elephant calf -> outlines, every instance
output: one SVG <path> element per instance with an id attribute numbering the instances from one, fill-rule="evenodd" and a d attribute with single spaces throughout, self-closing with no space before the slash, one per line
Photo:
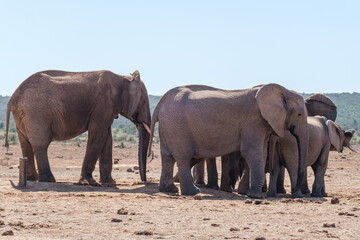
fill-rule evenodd
<path id="1" fill-rule="evenodd" d="M 309 115 L 308 119 L 309 141 L 307 166 L 311 166 L 314 172 L 315 178 L 312 189 L 312 196 L 317 197 L 326 197 L 325 185 L 324 178 L 326 170 L 328 164 L 329 152 L 332 148 L 339 152 L 342 152 L 344 147 L 348 147 L 352 152 L 353 150 L 349 144 L 355 130 L 344 131 L 342 127 L 327 118 L 319 116 L 311 117 Z M 270 180 L 268 196 L 275 197 L 277 192 L 277 186 L 283 187 L 283 177 L 280 177 L 280 182 L 277 182 L 281 165 L 286 167 L 290 174 L 296 169 L 298 156 L 296 146 L 296 141 L 294 137 L 286 134 L 284 138 L 273 136 L 270 141 L 271 154 L 269 159 L 270 165 Z M 307 179 L 305 174 L 302 190 L 303 193 L 308 193 L 310 192 L 307 185 Z"/>

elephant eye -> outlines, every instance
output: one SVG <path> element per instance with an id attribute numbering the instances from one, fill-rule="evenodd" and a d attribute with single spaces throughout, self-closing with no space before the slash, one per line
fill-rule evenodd
<path id="1" fill-rule="evenodd" d="M 298 113 L 298 117 L 301 117 L 303 115 L 300 113 Z"/>

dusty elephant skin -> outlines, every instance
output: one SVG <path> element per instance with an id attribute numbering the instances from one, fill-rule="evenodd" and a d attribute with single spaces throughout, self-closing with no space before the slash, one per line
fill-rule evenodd
<path id="1" fill-rule="evenodd" d="M 178 87 L 168 91 L 161 99 L 154 111 L 151 129 L 153 134 L 155 122 L 159 121 L 159 129 L 162 163 L 162 172 L 160 180 L 160 191 L 169 192 L 178 192 L 173 180 L 173 168 L 176 160 L 179 169 L 180 187 L 183 195 L 195 195 L 200 191 L 193 183 L 190 169 L 194 159 L 209 158 L 225 155 L 239 150 L 249 166 L 251 174 L 250 185 L 247 195 L 256 198 L 263 197 L 262 189 L 265 178 L 264 171 L 268 138 L 274 132 L 280 136 L 284 136 L 284 131 L 290 131 L 299 142 L 300 162 L 305 163 L 307 156 L 307 128 L 306 119 L 307 115 L 304 101 L 300 94 L 288 90 L 277 84 L 268 84 L 249 89 L 227 91 L 206 86 L 194 85 Z M 299 174 L 297 187 L 299 191 L 305 169 L 301 167 L 306 164 L 299 164 Z"/>
<path id="2" fill-rule="evenodd" d="M 120 114 L 134 122 L 138 127 L 140 136 L 139 147 L 139 162 L 141 179 L 146 182 L 146 155 L 149 139 L 149 133 L 145 130 L 151 122 L 148 95 L 144 84 L 141 80 L 139 72 L 135 71 L 131 76 L 121 76 L 108 71 L 84 72 L 70 72 L 50 70 L 36 73 L 24 81 L 16 90 L 8 102 L 6 132 L 6 146 L 8 146 L 7 137 L 8 133 L 10 112 L 13 113 L 18 135 L 22 150 L 23 156 L 28 158 L 28 178 L 32 180 L 38 180 L 42 182 L 56 182 L 50 168 L 47 151 L 49 144 L 55 140 L 59 141 L 70 139 L 88 130 L 88 140 L 86 152 L 82 167 L 80 183 L 84 183 L 92 185 L 98 185 L 92 176 L 97 160 L 99 158 L 100 170 L 100 180 L 102 184 L 115 184 L 111 175 L 112 167 L 112 140 L 111 125 L 114 119 Z M 34 160 L 35 155 L 38 173 L 36 171 Z"/>

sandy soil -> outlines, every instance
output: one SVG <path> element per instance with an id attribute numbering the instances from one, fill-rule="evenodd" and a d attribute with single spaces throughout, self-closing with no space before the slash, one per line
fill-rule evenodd
<path id="1" fill-rule="evenodd" d="M 5 155 L 5 148 L 0 148 L 0 238 L 23 239 L 230 239 L 234 238 L 245 239 L 321 239 L 329 238 L 358 239 L 360 235 L 360 157 L 346 150 L 344 154 L 332 153 L 325 180 L 329 198 L 316 198 L 292 199 L 286 194 L 276 198 L 271 198 L 260 201 L 250 201 L 244 196 L 203 188 L 199 198 L 170 194 L 159 193 L 158 188 L 161 166 L 158 144 L 154 149 L 156 158 L 148 165 L 148 174 L 149 182 L 145 184 L 141 183 L 138 171 L 130 172 L 126 171 L 137 165 L 137 144 L 126 143 L 126 149 L 116 148 L 114 143 L 114 165 L 113 176 L 117 183 L 117 187 L 96 187 L 75 185 L 79 177 L 85 146 L 78 146 L 70 144 L 54 143 L 49 148 L 50 164 L 57 183 L 48 183 L 28 182 L 28 186 L 22 189 L 18 188 L 18 160 L 21 154 L 19 145 L 10 146 L 10 155 Z M 333 198 L 339 198 L 339 204 L 330 203 Z M 99 175 L 97 168 L 93 174 L 98 181 Z M 312 174 L 309 178 L 310 187 L 313 179 Z M 289 183 L 287 179 L 286 188 L 290 191 Z"/>

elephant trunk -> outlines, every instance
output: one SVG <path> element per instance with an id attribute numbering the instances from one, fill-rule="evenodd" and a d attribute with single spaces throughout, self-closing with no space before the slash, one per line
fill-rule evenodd
<path id="1" fill-rule="evenodd" d="M 296 185 L 294 189 L 292 189 L 292 193 L 294 193 L 300 190 L 303 182 L 306 170 L 307 165 L 308 151 L 308 132 L 307 127 L 304 129 L 300 129 L 302 130 L 294 132 L 293 134 L 296 139 L 298 147 L 298 172 L 297 181 Z"/>
<path id="2" fill-rule="evenodd" d="M 139 123 L 137 125 L 139 133 L 139 143 L 138 152 L 139 166 L 140 176 L 142 181 L 145 182 L 146 182 L 146 167 L 147 161 L 146 163 L 147 157 L 147 151 L 149 143 L 150 135 L 147 131 L 143 124 Z"/>

